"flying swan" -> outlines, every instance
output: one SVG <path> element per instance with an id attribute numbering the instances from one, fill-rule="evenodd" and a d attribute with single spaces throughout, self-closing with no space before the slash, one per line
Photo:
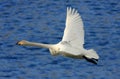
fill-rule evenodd
<path id="1" fill-rule="evenodd" d="M 78 11 L 73 8 L 69 7 L 67 7 L 66 23 L 66 27 L 64 31 L 64 35 L 63 36 L 62 41 L 58 42 L 60 43 L 54 44 L 46 44 L 31 42 L 24 40 L 17 42 L 18 45 L 29 46 L 35 46 L 39 47 L 48 48 L 50 51 L 51 55 L 55 56 L 60 55 L 62 55 L 68 57 L 80 59 L 84 59 L 88 61 L 89 62 L 96 64 L 97 64 L 97 62 L 99 58 L 99 57 L 95 50 L 93 49 L 88 50 L 84 49 L 83 44 L 84 46 L 84 32 L 83 23 L 81 17 L 78 12 Z"/>

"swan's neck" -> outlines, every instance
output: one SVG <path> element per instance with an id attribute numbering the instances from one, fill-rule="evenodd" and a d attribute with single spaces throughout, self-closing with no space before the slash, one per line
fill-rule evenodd
<path id="1" fill-rule="evenodd" d="M 32 42 L 27 42 L 23 44 L 26 46 L 33 46 L 46 48 L 50 48 L 54 45 L 50 44 L 45 44 Z"/>

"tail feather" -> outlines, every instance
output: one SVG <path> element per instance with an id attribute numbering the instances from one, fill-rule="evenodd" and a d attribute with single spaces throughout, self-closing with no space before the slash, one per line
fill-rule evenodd
<path id="1" fill-rule="evenodd" d="M 88 58 L 92 58 L 99 59 L 99 57 L 95 50 L 93 49 L 89 49 L 91 50 L 88 50 L 85 56 Z"/>

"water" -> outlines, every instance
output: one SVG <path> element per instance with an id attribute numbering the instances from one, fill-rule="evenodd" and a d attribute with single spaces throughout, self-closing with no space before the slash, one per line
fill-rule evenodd
<path id="1" fill-rule="evenodd" d="M 119 60 L 120 52 L 120 25 L 120 4 L 119 0 L 99 0 L 101 1 L 95 0 L 63 0 L 65 1 L 59 0 L 52 0 L 48 1 L 42 0 L 0 0 L 0 79 L 119 79 L 120 75 L 120 58 Z M 37 42 L 50 43 L 56 43 L 60 41 L 62 37 L 65 26 L 66 10 L 66 6 L 71 6 L 77 9 L 81 15 L 85 26 L 85 48 L 88 49 L 93 48 L 97 51 L 100 56 L 100 59 L 98 65 L 95 65 L 84 60 L 73 59 L 61 56 L 57 56 L 55 57 L 50 55 L 49 51 L 47 49 L 31 47 L 17 46 L 16 43 L 17 42 L 23 39 L 26 40 Z"/>

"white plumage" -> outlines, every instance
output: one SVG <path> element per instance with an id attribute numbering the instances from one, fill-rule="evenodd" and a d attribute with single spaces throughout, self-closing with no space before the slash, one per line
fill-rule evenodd
<path id="1" fill-rule="evenodd" d="M 67 8 L 66 23 L 66 27 L 64 31 L 64 35 L 63 36 L 62 41 L 61 41 L 57 44 L 48 44 L 36 43 L 23 40 L 17 43 L 18 45 L 31 46 L 35 46 L 47 48 L 49 49 L 51 54 L 55 56 L 58 55 L 62 55 L 68 57 L 82 59 L 86 59 L 86 60 L 95 64 L 97 64 L 97 59 L 98 61 L 99 57 L 96 52 L 97 51 L 92 50 L 94 49 L 87 50 L 83 48 L 84 42 L 84 32 L 83 23 L 81 17 L 77 11 L 77 9 L 76 11 L 73 7 L 73 9 L 70 7 Z"/>
<path id="2" fill-rule="evenodd" d="M 71 44 L 75 47 L 82 47 L 84 43 L 84 34 L 83 23 L 81 17 L 77 11 L 77 10 L 69 8 L 67 8 L 67 12 L 66 23 L 66 28 L 65 28 L 63 37 L 62 41 L 70 41 Z"/>

